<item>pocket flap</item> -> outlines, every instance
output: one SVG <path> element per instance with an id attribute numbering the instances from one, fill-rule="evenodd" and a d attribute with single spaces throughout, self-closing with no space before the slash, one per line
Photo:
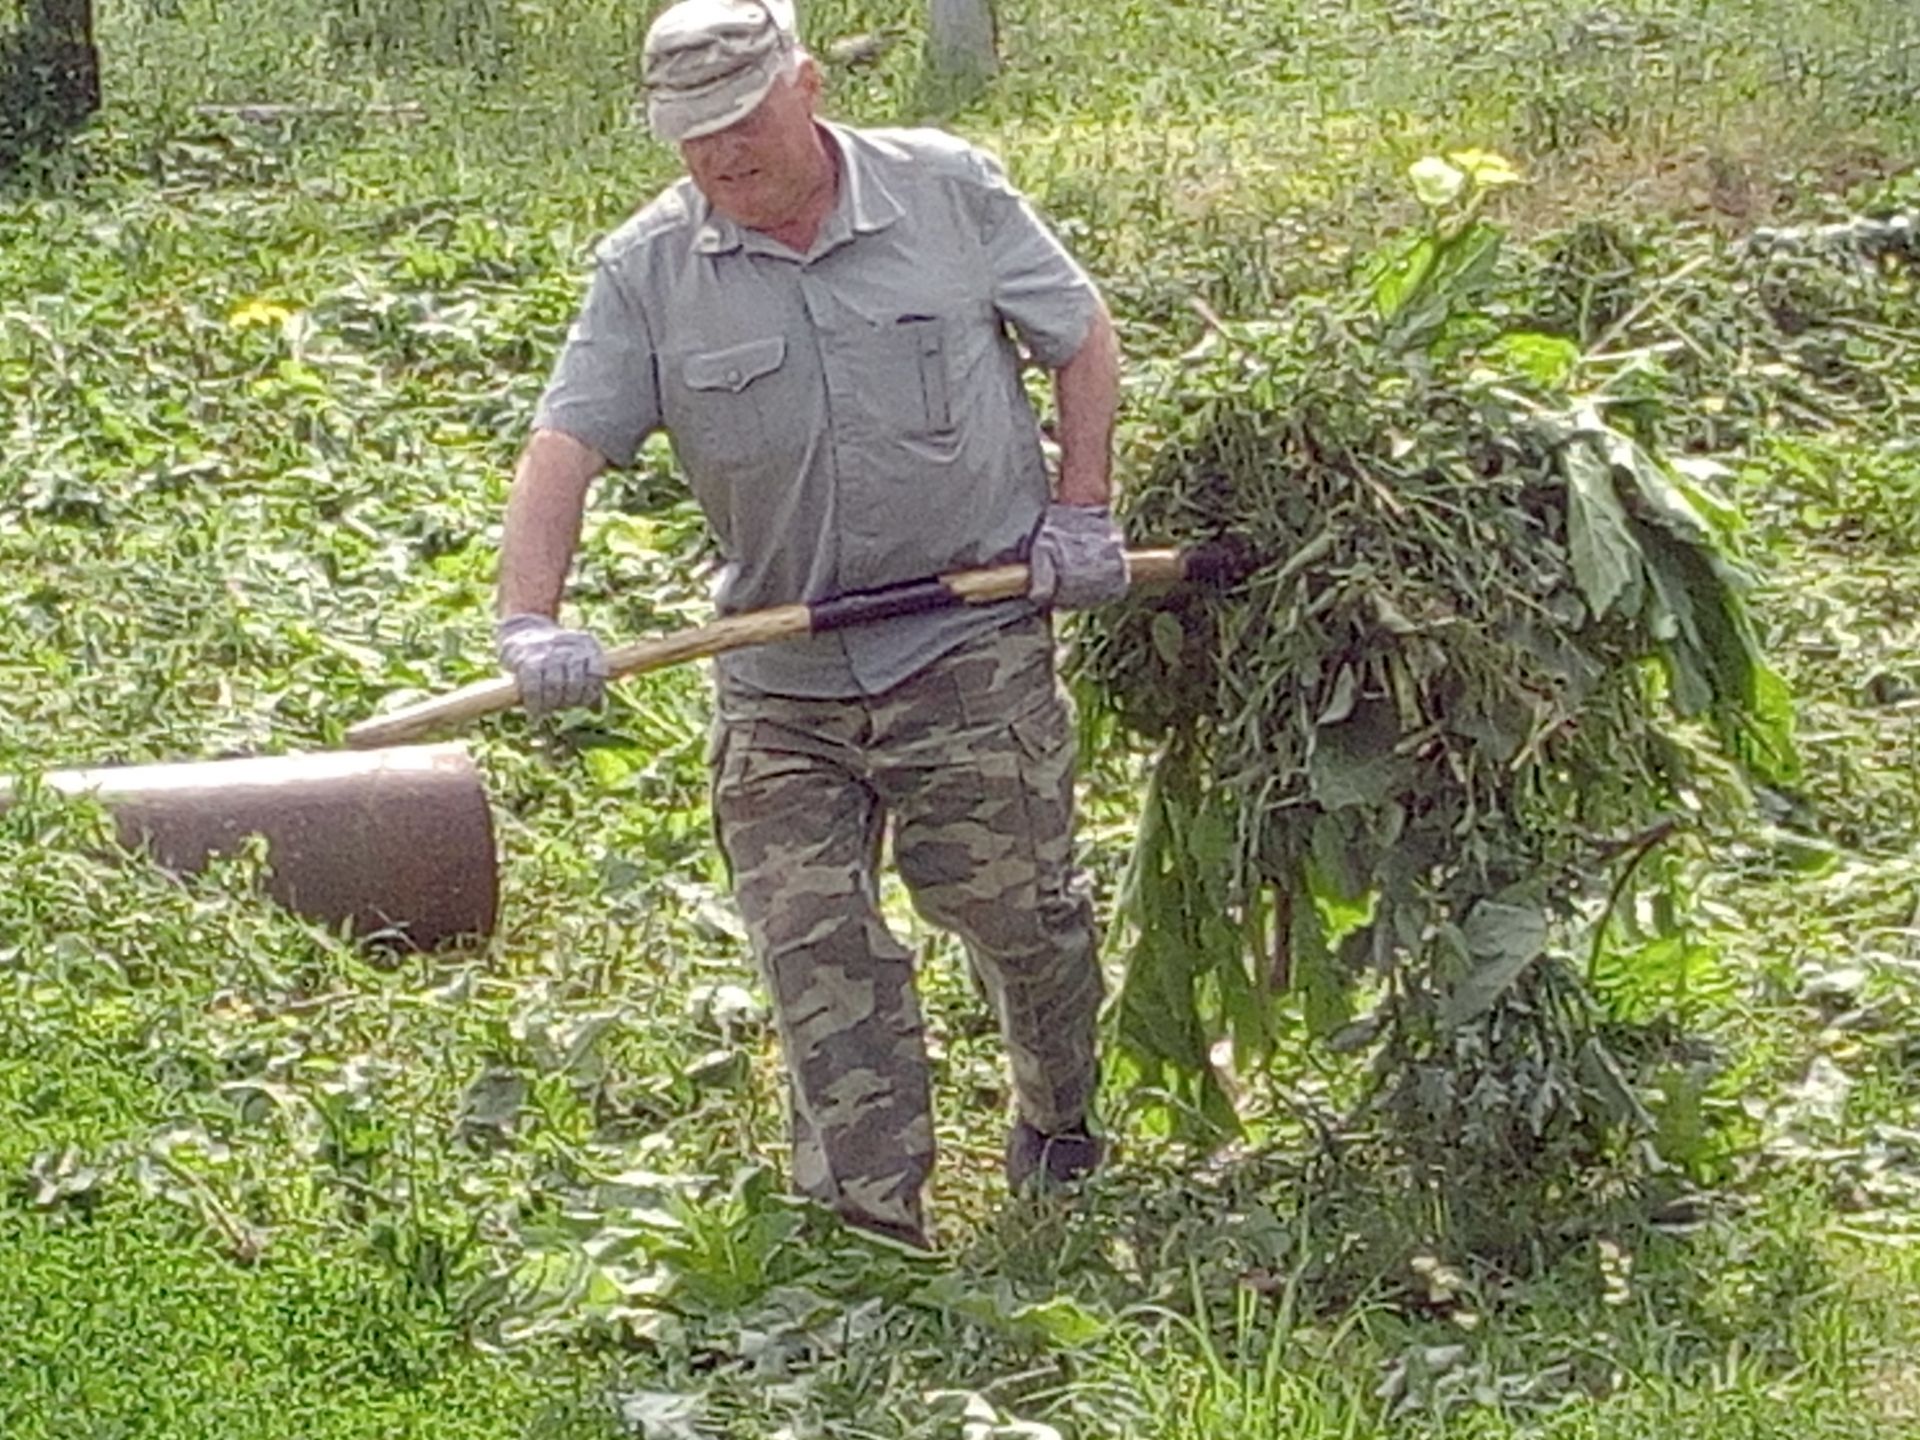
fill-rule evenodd
<path id="1" fill-rule="evenodd" d="M 721 350 L 688 354 L 683 363 L 683 377 L 687 386 L 694 390 L 740 392 L 755 380 L 775 370 L 784 362 L 785 337 L 775 336 L 729 347 Z"/>

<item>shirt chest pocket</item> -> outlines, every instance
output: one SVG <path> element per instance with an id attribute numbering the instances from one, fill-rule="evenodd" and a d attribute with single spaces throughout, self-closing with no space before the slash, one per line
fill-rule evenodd
<path id="1" fill-rule="evenodd" d="M 728 466 L 766 456 L 770 437 L 780 432 L 781 382 L 787 347 L 785 337 L 773 336 L 722 347 L 685 352 L 669 370 L 679 382 L 673 389 L 669 428 L 689 467 Z"/>
<path id="2" fill-rule="evenodd" d="M 862 416 L 861 429 L 879 444 L 872 461 L 884 473 L 924 478 L 922 463 L 951 464 L 961 451 L 960 423 L 964 377 L 963 335 L 952 315 L 928 311 L 896 312 L 865 321 L 847 336 L 852 351 L 845 373 L 848 383 L 836 400 Z"/>
<path id="3" fill-rule="evenodd" d="M 938 315 L 903 314 L 895 323 L 893 351 L 898 358 L 893 370 L 901 387 L 895 411 L 906 431 L 938 437 L 954 430 L 952 357 L 948 322 Z"/>

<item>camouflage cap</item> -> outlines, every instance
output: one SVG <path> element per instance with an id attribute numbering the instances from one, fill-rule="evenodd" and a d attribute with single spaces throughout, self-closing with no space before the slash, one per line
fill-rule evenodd
<path id="1" fill-rule="evenodd" d="M 650 124 L 659 137 L 673 144 L 717 131 L 747 117 L 765 96 L 798 48 L 792 0 L 680 0 L 658 16 L 648 30 L 643 51 L 643 76 Z"/>

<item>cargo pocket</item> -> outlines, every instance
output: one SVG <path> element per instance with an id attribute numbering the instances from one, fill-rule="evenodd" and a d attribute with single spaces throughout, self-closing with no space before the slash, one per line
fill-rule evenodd
<path id="1" fill-rule="evenodd" d="M 1015 740 L 1026 759 L 1039 764 L 1062 763 L 1071 766 L 1074 757 L 1072 709 L 1069 700 L 1055 693 L 1044 702 L 1013 720 L 1011 726 Z"/>
<path id="2" fill-rule="evenodd" d="M 1075 768 L 1077 756 L 1073 708 L 1066 696 L 1057 692 L 1040 705 L 1015 718 L 1010 726 L 1015 744 L 1030 842 L 1044 873 L 1053 873 L 1066 863 L 1071 849 Z"/>

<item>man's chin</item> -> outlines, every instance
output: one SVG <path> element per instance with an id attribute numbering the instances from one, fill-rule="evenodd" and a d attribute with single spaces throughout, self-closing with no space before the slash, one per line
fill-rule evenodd
<path id="1" fill-rule="evenodd" d="M 741 227 L 758 230 L 776 229 L 788 219 L 778 206 L 742 199 L 717 188 L 707 194 L 708 202 L 716 214 Z"/>

